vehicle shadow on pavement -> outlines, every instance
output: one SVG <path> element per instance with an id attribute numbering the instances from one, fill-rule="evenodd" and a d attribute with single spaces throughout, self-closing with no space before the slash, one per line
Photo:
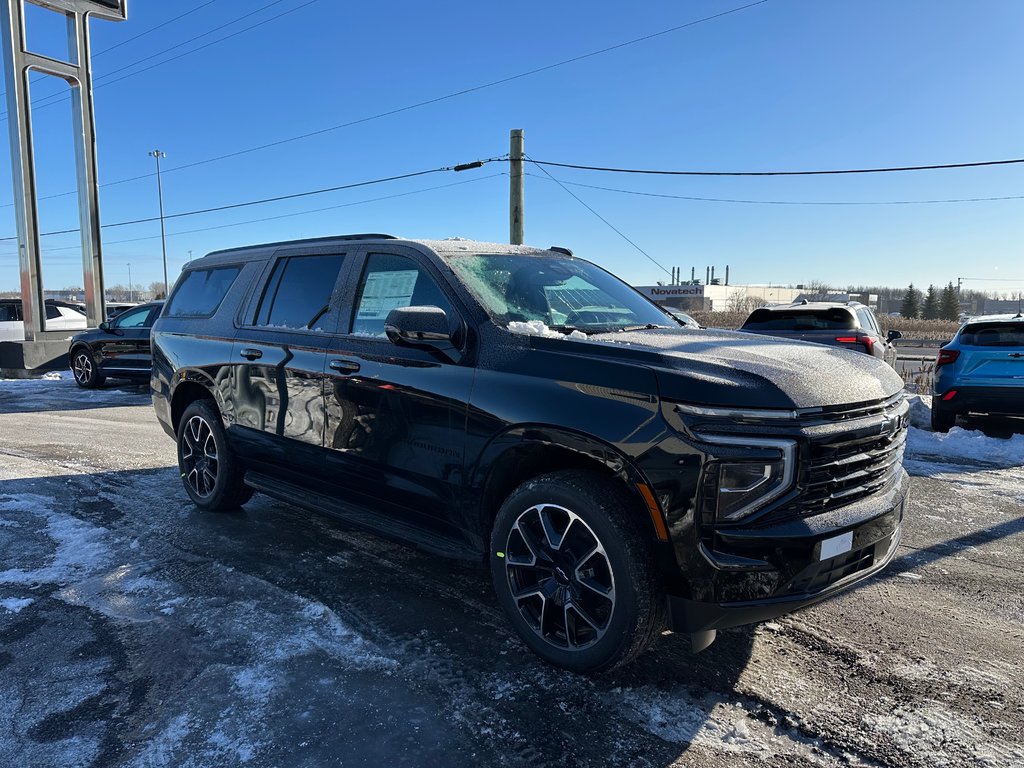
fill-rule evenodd
<path id="1" fill-rule="evenodd" d="M 873 578 L 880 581 L 896 578 L 921 566 L 949 557 L 961 556 L 965 549 L 983 546 L 1017 534 L 1024 534 L 1024 517 L 1019 517 L 982 530 L 972 532 L 925 547 L 918 548 L 905 544 L 900 545 L 913 551 L 896 557 L 883 572 Z"/>
<path id="2" fill-rule="evenodd" d="M 17 764 L 70 764 L 70 744 L 82 764 L 113 765 L 140 762 L 240 765 L 257 754 L 261 765 L 595 765 L 669 766 L 698 742 L 704 748 L 728 735 L 720 720 L 709 730 L 706 723 L 735 695 L 736 683 L 750 660 L 755 633 L 749 628 L 722 633 L 712 648 L 692 656 L 687 636 L 663 634 L 650 652 L 625 669 L 593 679 L 553 668 L 534 657 L 509 629 L 482 568 L 451 562 L 258 495 L 239 512 L 203 514 L 187 501 L 174 466 L 149 470 L 69 474 L 0 481 L 0 702 L 0 747 Z"/>

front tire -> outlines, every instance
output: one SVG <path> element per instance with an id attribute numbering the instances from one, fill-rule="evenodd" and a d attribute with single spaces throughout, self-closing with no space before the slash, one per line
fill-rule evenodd
<path id="1" fill-rule="evenodd" d="M 637 520 L 635 502 L 619 482 L 591 471 L 562 471 L 541 476 L 520 485 L 502 505 L 492 530 L 490 564 L 496 595 L 519 635 L 533 651 L 551 664 L 580 673 L 603 672 L 628 663 L 647 649 L 664 626 L 664 599 L 655 568 L 651 544 Z"/>
<path id="2" fill-rule="evenodd" d="M 88 389 L 97 388 L 104 383 L 105 377 L 99 370 L 97 364 L 87 348 L 80 347 L 71 354 L 71 367 L 76 383 L 79 387 Z"/>
<path id="3" fill-rule="evenodd" d="M 244 471 L 237 457 L 229 446 L 219 413 L 211 401 L 199 400 L 189 405 L 184 412 L 178 426 L 177 443 L 179 468 L 185 489 L 196 506 L 205 511 L 223 511 L 236 509 L 251 498 L 253 490 L 244 484 Z"/>
<path id="4" fill-rule="evenodd" d="M 949 432 L 955 424 L 957 414 L 939 409 L 933 405 L 931 412 L 931 424 L 933 432 L 945 433 Z"/>

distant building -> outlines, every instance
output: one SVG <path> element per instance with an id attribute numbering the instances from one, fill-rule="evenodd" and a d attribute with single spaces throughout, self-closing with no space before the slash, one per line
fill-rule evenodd
<path id="1" fill-rule="evenodd" d="M 636 289 L 656 302 L 668 306 L 686 311 L 749 311 L 765 304 L 779 304 L 790 303 L 804 292 L 799 289 L 760 285 L 725 285 L 717 284 L 707 285 L 697 283 L 677 285 L 636 286 Z"/>

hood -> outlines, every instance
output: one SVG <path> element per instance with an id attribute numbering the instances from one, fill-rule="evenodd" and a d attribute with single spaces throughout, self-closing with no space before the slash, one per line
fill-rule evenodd
<path id="1" fill-rule="evenodd" d="M 776 408 L 786 409 L 845 405 L 891 397 L 903 388 L 903 379 L 883 361 L 863 353 L 815 344 L 729 331 L 666 329 L 592 335 L 582 344 L 606 346 L 608 355 L 634 359 L 654 368 L 657 374 L 661 398 L 712 406 Z"/>

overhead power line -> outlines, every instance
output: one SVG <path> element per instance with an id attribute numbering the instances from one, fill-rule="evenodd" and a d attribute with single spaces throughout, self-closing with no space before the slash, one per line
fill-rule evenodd
<path id="1" fill-rule="evenodd" d="M 248 18 L 284 1 L 285 0 L 274 0 L 258 9 L 247 13 L 215 28 L 161 51 L 120 67 L 108 74 L 95 77 L 93 90 L 97 90 L 153 69 L 223 42 L 288 15 L 320 0 L 308 0 L 302 4 L 275 15 L 269 18 L 177 55 L 115 78 L 111 78 L 127 69 L 177 49 Z M 33 104 L 32 109 L 37 110 L 56 105 L 70 98 L 69 92 L 61 92 L 42 97 Z M 6 119 L 7 113 L 0 113 L 0 119 Z"/>
<path id="2" fill-rule="evenodd" d="M 941 204 L 1019 200 L 1024 199 L 1024 195 L 963 198 L 912 200 L 863 201 L 804 201 L 782 200 L 763 200 L 709 197 L 667 194 L 617 188 L 573 182 L 563 181 L 562 183 L 571 186 L 638 196 L 704 202 L 761 205 L 807 206 L 880 206 Z M 550 181 L 549 177 L 528 173 L 530 177 Z"/>
<path id="3" fill-rule="evenodd" d="M 466 88 L 436 97 L 313 131 L 192 162 L 163 169 L 164 174 L 170 173 L 233 158 L 303 140 L 373 121 L 438 103 L 521 79 L 674 33 L 690 27 L 711 21 L 767 3 L 768 0 L 757 1 L 629 40 L 483 84 Z M 100 186 L 107 187 L 149 178 L 152 174 L 143 174 L 106 183 Z M 78 191 L 70 191 L 39 199 L 46 199 L 74 195 Z M 174 58 L 179 58 L 202 49 L 198 48 Z M 8 207 L 14 204 L 10 203 L 0 207 Z M 117 81 L 111 81 L 103 85 L 108 85 Z M 152 68 L 165 62 L 146 68 Z"/>
<path id="4" fill-rule="evenodd" d="M 655 259 L 635 242 L 589 205 L 573 192 L 559 180 L 551 175 L 545 168 L 538 166 L 541 171 L 581 205 L 600 220 L 634 248 L 667 274 L 672 275 L 671 271 Z M 535 162 L 528 156 L 524 155 L 525 159 L 529 162 Z"/>
<path id="5" fill-rule="evenodd" d="M 118 43 L 98 51 L 92 52 L 91 56 L 93 60 L 114 50 L 171 24 L 217 2 L 217 0 L 208 0 L 206 2 L 155 26 L 141 32 Z M 38 75 L 31 80 L 32 85 L 49 79 L 48 75 Z M 0 91 L 0 97 L 6 96 L 6 91 Z M 48 98 L 46 95 L 40 98 Z"/>
<path id="6" fill-rule="evenodd" d="M 508 175 L 505 171 L 462 181 L 428 187 L 410 191 L 349 202 L 323 207 L 264 217 L 243 221 L 166 233 L 167 237 L 171 237 L 217 230 L 296 217 L 388 200 L 401 198 L 478 182 Z M 160 235 L 153 235 L 118 240 L 104 241 L 105 246 L 159 239 Z M 79 245 L 46 248 L 43 254 L 60 251 L 81 249 Z M 17 254 L 9 253 L 2 256 L 12 256 Z M 72 263 L 79 263 L 76 258 Z"/>
<path id="7" fill-rule="evenodd" d="M 384 183 L 455 170 L 455 166 L 446 166 L 436 168 L 406 173 L 392 176 L 277 196 L 165 215 L 164 219 L 175 219 L 216 212 L 301 198 Z M 100 225 L 106 229 L 160 221 L 160 217 L 156 216 Z M 40 237 L 74 233 L 79 231 L 78 227 L 67 229 L 40 233 Z M 18 240 L 17 236 L 0 238 L 0 242 L 13 241 Z M 479 161 L 481 165 L 487 161 Z"/>
<path id="8" fill-rule="evenodd" d="M 882 173 L 937 170 L 1019 164 L 1024 163 L 1024 158 L 1019 159 L 910 166 L 845 169 L 782 171 L 708 171 L 640 169 L 596 166 L 539 160 L 530 161 L 536 165 L 601 172 L 632 174 L 681 176 L 730 176 L 748 177 L 771 176 L 802 176 Z"/>

